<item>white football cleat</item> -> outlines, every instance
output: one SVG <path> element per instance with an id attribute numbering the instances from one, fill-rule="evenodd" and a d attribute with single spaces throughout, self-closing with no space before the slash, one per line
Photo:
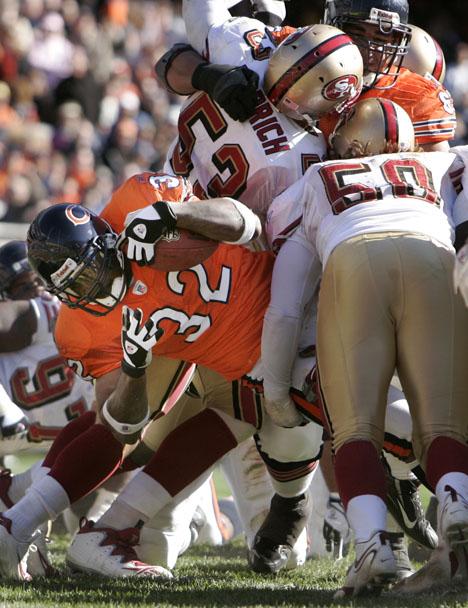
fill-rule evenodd
<path id="1" fill-rule="evenodd" d="M 468 500 L 447 484 L 444 489 L 446 494 L 443 500 L 439 502 L 438 515 L 438 530 L 440 535 L 448 542 L 449 546 L 463 544 L 468 544 Z"/>
<path id="2" fill-rule="evenodd" d="M 385 531 L 376 531 L 368 541 L 357 542 L 355 546 L 356 557 L 348 570 L 345 583 L 334 595 L 334 599 L 340 599 L 353 596 L 364 595 L 378 595 L 384 587 L 396 580 L 397 576 L 397 567 L 390 540 L 393 534 Z"/>
<path id="3" fill-rule="evenodd" d="M 15 539 L 11 532 L 11 520 L 0 514 L 0 577 L 25 581 L 30 581 L 31 577 L 27 571 L 27 560 L 30 542 L 21 542 Z"/>
<path id="4" fill-rule="evenodd" d="M 30 545 L 27 560 L 27 572 L 32 577 L 40 576 L 45 577 L 52 576 L 56 572 L 50 561 L 48 548 L 47 545 L 49 541 L 47 532 L 49 524 L 45 523 L 38 531 L 34 538 L 33 544 Z M 12 507 L 14 503 L 9 495 L 9 489 L 11 484 L 12 478 L 11 472 L 7 469 L 0 472 L 0 511 L 2 512 Z"/>
<path id="5" fill-rule="evenodd" d="M 110 528 L 96 528 L 94 522 L 83 519 L 81 523 L 81 528 L 75 536 L 67 552 L 67 564 L 72 571 L 95 574 L 110 577 L 130 577 L 135 576 L 146 577 L 164 580 L 171 579 L 172 575 L 168 570 L 160 566 L 151 565 L 139 561 L 134 546 L 138 544 L 140 530 L 136 528 L 130 528 L 123 530 L 117 530 Z"/>
<path id="6" fill-rule="evenodd" d="M 416 573 L 400 582 L 390 591 L 396 595 L 409 595 L 433 592 L 442 587 L 450 586 L 453 584 L 463 584 L 464 580 L 466 585 L 466 571 L 468 555 L 464 557 L 464 562 L 460 562 L 454 552 L 443 542 L 432 552 L 430 558 Z"/>
<path id="7" fill-rule="evenodd" d="M 439 502 L 438 515 L 438 527 L 439 535 L 448 547 L 451 553 L 455 555 L 457 563 L 457 573 L 468 582 L 468 500 L 447 484 L 444 489 L 446 493 L 445 499 Z"/>

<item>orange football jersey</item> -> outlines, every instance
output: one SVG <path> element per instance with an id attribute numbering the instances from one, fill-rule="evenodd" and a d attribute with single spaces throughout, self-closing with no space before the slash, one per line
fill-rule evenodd
<path id="1" fill-rule="evenodd" d="M 219 372 L 228 380 L 239 378 L 250 370 L 259 358 L 263 316 L 269 301 L 273 257 L 269 252 L 254 253 L 241 246 L 220 244 L 214 254 L 201 264 L 185 271 L 165 272 L 131 263 L 133 279 L 122 302 L 106 316 L 95 317 L 82 310 L 61 306 L 54 335 L 62 356 L 75 363 L 75 368 L 82 375 L 96 378 L 120 366 L 122 357 L 121 338 L 122 305 L 142 309 L 144 320 L 151 316 L 164 333 L 154 348 L 153 353 L 200 364 Z M 165 183 L 158 174 L 144 173 L 131 178 L 117 191 L 101 214 L 117 232 L 121 231 L 127 214 L 158 200 L 181 200 L 186 185 L 182 178 L 169 178 Z"/>
<path id="2" fill-rule="evenodd" d="M 456 126 L 456 117 L 452 99 L 450 93 L 437 81 L 431 77 L 425 77 L 402 68 L 393 86 L 388 89 L 377 89 L 373 88 L 361 94 L 359 100 L 374 97 L 382 97 L 393 101 L 401 106 L 409 115 L 413 123 L 416 141 L 420 145 L 435 143 L 447 140 L 453 139 Z M 339 120 L 339 116 L 336 112 L 332 112 L 320 119 L 319 126 L 327 140 Z M 390 76 L 384 76 L 379 81 L 379 86 L 385 86 L 389 81 Z"/>

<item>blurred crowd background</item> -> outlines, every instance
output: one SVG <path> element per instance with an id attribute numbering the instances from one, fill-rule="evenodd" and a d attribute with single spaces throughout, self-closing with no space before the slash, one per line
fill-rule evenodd
<path id="1" fill-rule="evenodd" d="M 159 87 L 153 75 L 153 64 L 173 42 L 184 40 L 185 30 L 181 15 L 181 2 L 167 0 L 0 0 L 0 222 L 29 222 L 45 206 L 60 201 L 81 202 L 98 212 L 106 202 L 114 189 L 129 176 L 146 169 L 157 170 L 161 168 L 168 145 L 176 133 L 177 118 L 182 98 L 169 95 Z M 411 21 L 429 31 L 442 45 L 449 66 L 445 83 L 454 97 L 459 117 L 456 144 L 468 143 L 468 3 L 464 0 L 442 3 L 437 0 L 409 0 Z M 287 23 L 300 25 L 319 22 L 323 9 L 323 0 L 292 0 L 288 5 Z"/>

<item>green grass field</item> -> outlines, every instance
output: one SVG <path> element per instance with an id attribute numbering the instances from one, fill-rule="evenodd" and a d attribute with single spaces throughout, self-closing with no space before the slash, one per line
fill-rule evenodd
<path id="1" fill-rule="evenodd" d="M 54 563 L 60 570 L 59 576 L 53 579 L 39 579 L 27 584 L 11 582 L 0 586 L 0 608 L 33 608 L 58 607 L 63 608 L 80 607 L 87 608 L 116 607 L 141 608 L 186 607 L 260 607 L 271 606 L 316 608 L 332 605 L 333 591 L 341 582 L 347 564 L 337 565 L 326 559 L 310 561 L 302 568 L 273 577 L 261 577 L 249 571 L 246 564 L 244 544 L 240 541 L 221 547 L 199 546 L 193 548 L 179 560 L 173 581 L 160 584 L 143 579 L 107 579 L 89 576 L 69 576 L 64 565 L 66 537 L 62 536 L 53 541 L 52 552 Z M 380 597 L 342 602 L 348 606 L 432 608 L 468 606 L 468 592 L 452 589 L 443 595 L 406 599 L 392 598 L 388 593 Z"/>

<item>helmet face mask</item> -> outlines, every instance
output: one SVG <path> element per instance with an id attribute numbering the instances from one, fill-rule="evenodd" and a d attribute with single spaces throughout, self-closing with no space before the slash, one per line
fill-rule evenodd
<path id="1" fill-rule="evenodd" d="M 90 245 L 85 256 L 80 262 L 68 257 L 64 263 L 51 277 L 54 286 L 49 290 L 70 308 L 80 308 L 98 317 L 107 314 L 121 301 L 126 291 L 126 284 L 123 278 L 123 265 L 122 254 L 115 250 L 115 238 L 110 235 L 97 237 Z"/>
<path id="2" fill-rule="evenodd" d="M 411 37 L 411 28 L 407 25 L 408 17 L 408 5 L 407 0 L 327 0 L 325 9 L 324 22 L 335 26 L 345 31 L 359 48 L 363 57 L 364 69 L 364 88 L 390 88 L 395 82 L 408 48 Z M 383 75 L 394 76 L 385 86 L 379 85 L 379 78 Z"/>
<path id="3" fill-rule="evenodd" d="M 54 206 L 41 212 L 31 225 L 28 234 L 28 254 L 31 265 L 46 283 L 47 289 L 70 308 L 78 308 L 96 316 L 103 316 L 115 308 L 125 295 L 129 279 L 123 255 L 115 248 L 117 236 L 106 222 L 80 206 L 63 204 Z"/>

